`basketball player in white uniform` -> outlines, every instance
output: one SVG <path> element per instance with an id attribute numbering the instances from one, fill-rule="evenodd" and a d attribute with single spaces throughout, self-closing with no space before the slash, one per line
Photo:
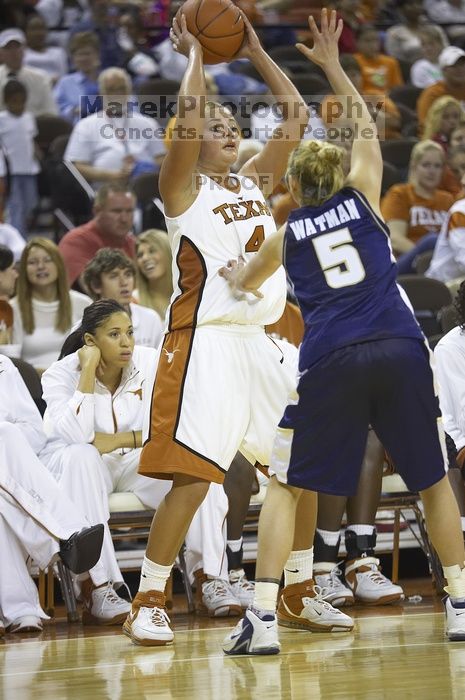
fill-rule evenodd
<path id="1" fill-rule="evenodd" d="M 184 16 L 179 25 L 175 20 L 170 34 L 175 50 L 189 58 L 179 95 L 176 127 L 172 145 L 163 163 L 159 181 L 173 253 L 174 290 L 153 391 L 153 404 L 140 464 L 140 474 L 173 480 L 173 486 L 155 514 L 142 571 L 140 587 L 123 630 L 136 644 L 161 645 L 172 642 L 173 635 L 164 607 L 164 586 L 194 514 L 205 497 L 211 482 L 221 483 L 238 449 L 250 460 L 267 464 L 276 426 L 288 392 L 295 384 L 294 363 L 288 363 L 280 346 L 265 335 L 264 326 L 279 319 L 286 301 L 285 277 L 281 269 L 269 279 L 263 298 L 251 294 L 234 299 L 217 272 L 228 258 L 251 257 L 276 227 L 265 200 L 284 174 L 288 156 L 300 139 L 308 119 L 307 108 L 295 87 L 267 55 L 246 18 L 246 37 L 239 55 L 250 59 L 272 91 L 289 109 L 280 128 L 281 138 L 270 139 L 261 152 L 245 164 L 237 176 L 230 176 L 230 168 L 238 156 L 239 128 L 231 113 L 202 97 L 206 94 L 201 45 L 187 30 Z"/>

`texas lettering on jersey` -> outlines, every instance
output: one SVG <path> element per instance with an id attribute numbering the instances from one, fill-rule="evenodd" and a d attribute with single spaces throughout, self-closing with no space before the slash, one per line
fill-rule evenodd
<path id="1" fill-rule="evenodd" d="M 214 214 L 222 216 L 224 223 L 229 224 L 235 221 L 243 221 L 255 217 L 264 215 L 268 216 L 272 216 L 270 209 L 265 203 L 257 200 L 247 200 L 245 201 L 239 201 L 236 203 L 223 203 L 216 207 L 212 210 Z"/>

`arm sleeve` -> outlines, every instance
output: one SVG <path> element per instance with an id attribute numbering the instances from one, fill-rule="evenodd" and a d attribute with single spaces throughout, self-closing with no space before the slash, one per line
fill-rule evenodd
<path id="1" fill-rule="evenodd" d="M 381 202 L 381 212 L 383 217 L 386 222 L 390 220 L 400 220 L 408 222 L 409 221 L 410 207 L 407 198 L 402 189 L 395 185 L 389 189 Z"/>
<path id="2" fill-rule="evenodd" d="M 85 124 L 86 119 L 78 121 L 74 127 L 67 145 L 64 157 L 64 161 L 79 161 L 91 164 L 93 160 L 92 145 L 92 138 L 86 132 L 88 131 Z"/>
<path id="3" fill-rule="evenodd" d="M 43 397 L 46 403 L 47 407 L 44 419 L 46 432 L 51 437 L 57 438 L 68 444 L 91 443 L 95 435 L 94 429 L 95 421 L 95 399 L 94 394 L 84 394 L 76 389 L 76 377 L 69 367 L 64 365 L 63 361 L 57 361 L 42 375 Z"/>
<path id="4" fill-rule="evenodd" d="M 1 396 L 10 398 L 9 400 L 0 402 L 0 419 L 14 424 L 20 428 L 33 451 L 37 454 L 44 448 L 47 439 L 44 430 L 41 416 L 18 370 L 11 361 L 1 360 L 0 377 Z"/>
<path id="5" fill-rule="evenodd" d="M 72 123 L 74 122 L 74 110 L 76 106 L 70 98 L 68 92 L 68 81 L 66 80 L 60 79 L 57 83 L 54 89 L 54 95 L 57 103 L 60 116 L 66 119 Z"/>
<path id="6" fill-rule="evenodd" d="M 87 263 L 93 256 L 94 251 L 90 251 L 88 247 L 85 247 L 85 243 L 80 236 L 73 236 L 73 232 L 68 232 L 59 243 L 59 250 L 64 262 L 68 278 L 69 285 L 72 286 L 76 281 Z"/>
<path id="7" fill-rule="evenodd" d="M 391 83 L 390 88 L 397 86 L 403 85 L 404 83 L 401 70 L 400 65 L 397 59 L 393 58 L 392 57 L 391 79 Z"/>
<path id="8" fill-rule="evenodd" d="M 460 450 L 465 444 L 465 366 L 464 357 L 458 351 L 457 347 L 439 343 L 434 352 L 436 373 L 439 385 L 439 396 L 444 428 L 453 440 L 457 449 Z"/>
<path id="9" fill-rule="evenodd" d="M 44 78 L 43 83 L 41 87 L 42 93 L 42 98 L 40 112 L 42 114 L 51 114 L 55 115 L 58 112 L 57 107 L 52 91 L 50 84 L 47 78 Z"/>

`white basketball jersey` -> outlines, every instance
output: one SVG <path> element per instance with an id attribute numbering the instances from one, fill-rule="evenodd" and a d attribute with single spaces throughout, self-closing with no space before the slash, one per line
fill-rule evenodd
<path id="1" fill-rule="evenodd" d="M 218 275 L 218 271 L 232 259 L 237 259 L 241 254 L 247 261 L 256 253 L 265 238 L 277 230 L 274 220 L 261 191 L 250 178 L 237 176 L 241 186 L 239 191 L 235 193 L 219 185 L 209 177 L 201 175 L 201 184 L 197 198 L 187 211 L 177 217 L 166 217 L 168 232 L 173 253 L 173 273 L 174 289 L 169 313 L 168 328 L 172 330 L 204 324 L 226 324 L 230 323 L 264 325 L 272 323 L 279 319 L 283 312 L 286 299 L 286 281 L 284 269 L 280 267 L 262 286 L 263 299 L 258 299 L 249 293 L 240 301 L 234 298 L 225 279 Z"/>

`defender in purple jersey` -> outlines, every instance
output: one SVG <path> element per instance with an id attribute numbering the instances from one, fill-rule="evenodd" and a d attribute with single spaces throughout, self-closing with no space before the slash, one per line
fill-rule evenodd
<path id="1" fill-rule="evenodd" d="M 364 102 L 339 64 L 337 43 L 343 24 L 336 21 L 336 13 L 323 10 L 320 31 L 311 16 L 308 21 L 314 42 L 313 50 L 297 45 L 304 55 L 322 67 L 336 95 L 345 95 L 357 104 L 357 120 L 351 123 L 365 139 L 354 139 L 349 176 L 344 180 L 341 150 L 332 144 L 312 141 L 302 143 L 291 155 L 287 172 L 288 188 L 300 207 L 290 215 L 288 225 L 267 239 L 251 262 L 232 261 L 219 272 L 228 280 L 234 294 L 251 293 L 260 296 L 259 286 L 284 263 L 305 319 L 305 334 L 300 353 L 300 380 L 297 394 L 291 398 L 277 432 L 271 466 L 272 478 L 260 518 L 255 599 L 252 607 L 223 643 L 225 653 L 277 654 L 278 646 L 275 606 L 282 569 L 292 545 L 295 506 L 303 488 L 313 493 L 316 511 L 316 491 L 350 496 L 356 489 L 370 423 L 410 488 L 421 492 L 429 534 L 443 565 L 447 580 L 446 623 L 448 639 L 465 641 L 465 558 L 458 508 L 446 475 L 440 437 L 439 411 L 429 360 L 429 352 L 413 315 L 401 297 L 395 281 L 396 271 L 387 231 L 379 210 L 382 170 L 382 159 L 375 128 Z M 280 604 L 277 617 L 292 620 L 292 610 L 282 610 Z"/>

